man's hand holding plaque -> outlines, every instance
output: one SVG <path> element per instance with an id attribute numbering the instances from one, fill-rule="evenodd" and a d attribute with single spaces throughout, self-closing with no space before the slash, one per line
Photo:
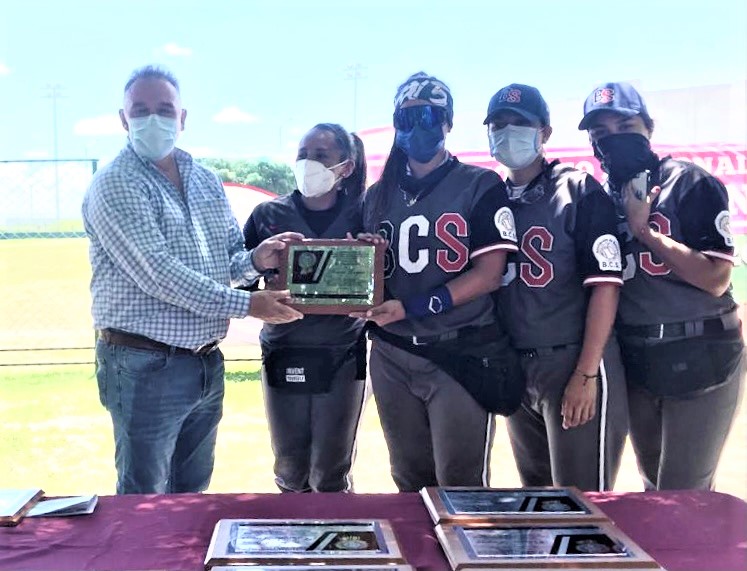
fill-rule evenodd
<path id="1" fill-rule="evenodd" d="M 249 312 L 250 316 L 272 324 L 286 323 L 303 318 L 302 314 L 287 305 L 290 295 L 289 291 L 256 291 L 252 294 Z M 283 257 L 283 252 L 287 247 L 287 242 L 293 240 L 302 240 L 305 236 L 296 232 L 284 232 L 266 239 L 259 244 L 252 252 L 252 261 L 257 271 L 262 272 L 278 268 Z"/>

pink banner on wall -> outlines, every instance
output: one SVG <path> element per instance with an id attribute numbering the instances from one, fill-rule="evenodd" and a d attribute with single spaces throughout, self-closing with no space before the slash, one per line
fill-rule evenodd
<path id="1" fill-rule="evenodd" d="M 721 144 L 691 146 L 655 145 L 654 150 L 662 157 L 669 155 L 676 159 L 693 162 L 721 180 L 727 188 L 729 194 L 731 217 L 731 230 L 736 234 L 747 234 L 747 150 L 744 145 Z M 606 176 L 592 153 L 591 148 L 551 148 L 545 148 L 548 159 L 558 159 L 562 162 L 589 173 L 603 183 Z M 506 171 L 504 166 L 498 163 L 485 151 L 451 151 L 463 162 L 494 170 L 505 179 Z M 380 178 L 386 154 L 371 154 L 367 156 L 368 164 L 369 185 Z"/>

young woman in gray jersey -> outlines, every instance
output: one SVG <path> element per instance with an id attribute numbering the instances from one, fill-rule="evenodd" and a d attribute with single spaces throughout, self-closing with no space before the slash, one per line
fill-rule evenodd
<path id="1" fill-rule="evenodd" d="M 401 491 L 415 491 L 424 486 L 447 485 L 488 486 L 490 450 L 494 431 L 492 416 L 468 391 L 478 385 L 499 390 L 498 403 L 482 404 L 493 410 L 513 407 L 504 389 L 513 387 L 508 339 L 496 325 L 490 292 L 499 286 L 507 252 L 516 250 L 514 225 L 503 182 L 494 172 L 461 163 L 446 150 L 443 142 L 453 123 L 453 100 L 447 86 L 436 78 L 418 72 L 396 90 L 394 120 L 396 138 L 380 179 L 366 194 L 364 213 L 367 231 L 381 233 L 389 240 L 385 269 L 386 302 L 360 315 L 372 321 L 371 377 L 373 389 L 389 451 L 393 479 Z"/>
<path id="2" fill-rule="evenodd" d="M 586 100 L 579 130 L 587 130 L 596 156 L 609 176 L 607 185 L 615 202 L 624 238 L 624 280 L 619 307 L 617 329 L 621 341 L 628 385 L 631 438 L 646 489 L 709 489 L 739 401 L 744 374 L 744 351 L 736 304 L 731 294 L 730 275 L 734 260 L 726 189 L 718 180 L 691 163 L 658 157 L 649 147 L 653 124 L 641 95 L 627 83 L 607 83 L 594 89 Z"/>
<path id="3" fill-rule="evenodd" d="M 307 315 L 304 319 L 287 325 L 264 325 L 260 335 L 263 359 L 262 376 L 264 398 L 275 462 L 274 467 L 276 484 L 284 492 L 319 492 L 352 491 L 351 469 L 355 450 L 355 440 L 365 398 L 365 341 L 362 320 L 340 315 Z M 298 190 L 256 207 L 244 227 L 245 242 L 254 246 L 267 236 L 277 234 L 280 228 L 296 231 L 308 238 L 339 239 L 362 231 L 361 196 L 365 188 L 366 164 L 362 141 L 336 124 L 319 124 L 310 130 L 300 141 L 295 171 Z M 303 371 L 303 375 L 286 374 L 290 371 Z"/>
<path id="4" fill-rule="evenodd" d="M 627 403 L 619 348 L 614 340 L 608 342 L 617 309 L 622 267 L 613 203 L 593 177 L 555 161 L 547 163 L 542 150 L 552 131 L 548 107 L 537 88 L 513 83 L 499 90 L 490 100 L 486 120 L 491 154 L 508 169 L 508 188 L 517 227 L 519 251 L 510 257 L 502 287 L 496 293 L 500 312 L 520 356 L 528 387 L 520 409 L 508 419 L 509 435 L 523 486 L 576 486 L 584 490 L 607 490 L 613 487 L 627 433 Z"/>

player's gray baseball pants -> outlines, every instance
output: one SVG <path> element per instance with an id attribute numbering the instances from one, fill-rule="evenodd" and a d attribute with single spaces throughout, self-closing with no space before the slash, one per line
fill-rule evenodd
<path id="1" fill-rule="evenodd" d="M 389 451 L 392 477 L 400 491 L 416 491 L 425 486 L 489 486 L 490 453 L 495 430 L 493 417 L 480 407 L 460 384 L 428 360 L 397 348 L 379 339 L 373 339 L 370 360 L 372 385 L 380 419 Z"/>
<path id="2" fill-rule="evenodd" d="M 320 492 L 353 491 L 353 485 L 350 473 L 355 452 L 355 441 L 365 398 L 365 380 L 356 380 L 356 361 L 352 358 L 346 360 L 333 378 L 329 392 L 318 394 L 291 394 L 269 386 L 263 369 L 262 376 L 264 400 L 275 461 L 274 467 L 275 481 L 281 491 L 300 492 L 315 491 Z"/>
<path id="3" fill-rule="evenodd" d="M 624 372 L 617 342 L 612 338 L 605 348 L 597 388 L 597 409 L 594 418 L 584 425 L 568 429 L 562 429 L 561 405 L 565 388 L 576 365 L 580 350 L 579 344 L 520 351 L 522 365 L 527 379 L 527 389 L 521 408 L 507 419 L 509 435 L 523 486 L 575 486 L 583 490 L 612 490 L 618 471 L 628 429 L 628 413 Z"/>
<path id="4" fill-rule="evenodd" d="M 628 388 L 631 440 L 635 451 L 639 469 L 646 489 L 712 489 L 717 466 L 742 395 L 746 363 L 744 351 L 741 360 L 725 383 L 686 398 L 660 397 L 653 396 L 643 388 L 630 384 Z"/>

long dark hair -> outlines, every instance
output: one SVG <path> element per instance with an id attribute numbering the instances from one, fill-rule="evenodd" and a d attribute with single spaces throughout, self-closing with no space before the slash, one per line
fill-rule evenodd
<path id="1" fill-rule="evenodd" d="M 381 220 L 391 203 L 391 198 L 399 188 L 400 178 L 405 171 L 405 166 L 408 160 L 407 155 L 394 143 L 385 162 L 380 180 L 376 183 L 377 190 L 369 196 L 364 215 L 364 227 L 367 232 L 376 232 Z"/>
<path id="2" fill-rule="evenodd" d="M 367 166 L 364 147 L 362 141 L 356 134 L 352 134 L 347 131 L 339 124 L 327 123 L 321 123 L 314 126 L 311 130 L 323 130 L 332 133 L 335 139 L 337 146 L 340 151 L 342 160 L 351 159 L 354 164 L 354 169 L 350 176 L 341 181 L 343 191 L 352 198 L 360 198 L 365 191 L 366 185 Z"/>
<path id="3" fill-rule="evenodd" d="M 401 177 L 403 176 L 408 159 L 407 155 L 394 142 L 384 165 L 381 177 L 376 184 L 376 191 L 368 197 L 364 215 L 364 227 L 367 232 L 376 232 L 379 224 L 389 207 L 392 197 L 399 189 Z M 397 96 L 395 96 L 395 109 L 401 104 L 400 95 L 404 88 L 415 80 L 427 80 L 438 83 L 446 92 L 447 101 L 446 114 L 446 121 L 450 128 L 453 123 L 453 100 L 446 84 L 437 78 L 421 71 L 407 78 L 397 89 Z"/>

